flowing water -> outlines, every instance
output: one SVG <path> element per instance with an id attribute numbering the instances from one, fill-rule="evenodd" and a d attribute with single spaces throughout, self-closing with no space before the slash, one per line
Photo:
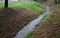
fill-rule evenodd
<path id="1" fill-rule="evenodd" d="M 25 34 L 31 31 L 33 31 L 36 26 L 36 25 L 40 23 L 41 19 L 43 19 L 43 17 L 47 15 L 48 13 L 49 15 L 50 10 L 48 6 L 45 7 L 46 12 L 45 12 L 39 16 L 35 19 L 33 20 L 22 29 L 18 32 L 14 38 L 23 38 L 27 35 Z"/>

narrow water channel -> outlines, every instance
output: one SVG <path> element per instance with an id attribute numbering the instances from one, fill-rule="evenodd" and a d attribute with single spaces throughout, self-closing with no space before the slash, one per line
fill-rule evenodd
<path id="1" fill-rule="evenodd" d="M 43 19 L 43 17 L 47 15 L 48 13 L 49 15 L 50 9 L 47 5 L 45 8 L 46 12 L 45 12 L 37 17 L 36 19 L 32 20 L 29 24 L 25 25 L 25 27 L 18 32 L 14 38 L 23 38 L 27 35 L 25 34 L 31 31 L 33 31 L 36 26 L 36 25 L 40 23 L 41 19 Z"/>

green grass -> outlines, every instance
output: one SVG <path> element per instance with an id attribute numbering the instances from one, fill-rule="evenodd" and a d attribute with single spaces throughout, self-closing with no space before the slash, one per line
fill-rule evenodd
<path id="1" fill-rule="evenodd" d="M 4 2 L 0 2 L 0 8 L 4 7 Z"/>
<path id="2" fill-rule="evenodd" d="M 25 37 L 26 38 L 30 38 L 30 37 L 33 33 L 35 31 L 30 31 L 32 32 L 28 32 Z"/>
<path id="3" fill-rule="evenodd" d="M 27 8 L 37 12 L 43 12 L 44 10 L 42 6 L 39 6 L 39 3 L 33 1 L 31 2 L 9 2 L 9 6 L 8 4 L 9 8 L 15 8 L 13 7 L 18 8 Z M 0 2 L 0 8 L 4 6 L 4 3 L 2 2 Z"/>

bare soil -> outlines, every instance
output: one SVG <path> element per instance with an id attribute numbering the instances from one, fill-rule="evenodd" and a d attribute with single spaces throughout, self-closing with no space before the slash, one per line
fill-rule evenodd
<path id="1" fill-rule="evenodd" d="M 28 23 L 32 20 L 36 18 L 39 14 L 37 12 L 30 10 L 22 8 L 18 9 L 13 9 L 7 8 L 3 8 L 1 9 L 0 10 L 0 38 L 13 38 L 13 36 L 15 36 L 18 31 Z"/>
<path id="2" fill-rule="evenodd" d="M 55 6 L 51 6 L 51 11 L 53 11 L 53 12 L 47 20 L 41 27 L 37 28 L 37 30 L 35 30 L 35 31 L 31 37 L 29 38 L 60 38 L 60 6 L 54 5 Z"/>

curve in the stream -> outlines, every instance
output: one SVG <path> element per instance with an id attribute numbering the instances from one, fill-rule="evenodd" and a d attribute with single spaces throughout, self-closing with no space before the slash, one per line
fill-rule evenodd
<path id="1" fill-rule="evenodd" d="M 43 17 L 47 15 L 48 13 L 49 15 L 50 10 L 48 6 L 45 7 L 46 12 L 45 12 L 39 16 L 35 19 L 33 20 L 22 29 L 18 32 L 14 38 L 23 38 L 27 35 L 25 34 L 31 31 L 33 31 L 36 26 L 36 25 L 40 23 L 41 19 L 43 19 Z"/>

